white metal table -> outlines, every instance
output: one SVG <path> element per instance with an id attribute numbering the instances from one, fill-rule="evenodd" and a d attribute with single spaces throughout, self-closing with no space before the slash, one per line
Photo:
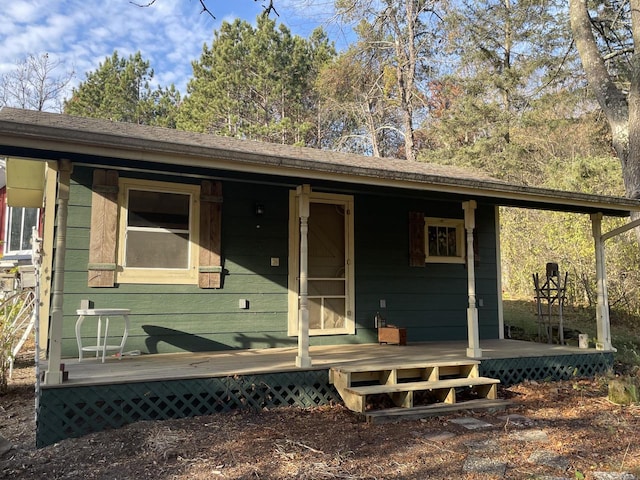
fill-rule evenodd
<path id="1" fill-rule="evenodd" d="M 129 317 L 130 309 L 80 309 L 76 312 L 79 316 L 76 323 L 75 330 L 78 347 L 79 363 L 83 358 L 83 352 L 96 352 L 96 358 L 99 358 L 100 351 L 102 354 L 102 363 L 104 363 L 107 351 L 112 350 L 119 351 L 119 357 L 121 360 L 130 326 Z M 81 327 L 86 317 L 97 317 L 97 332 L 95 345 L 82 345 Z M 109 344 L 109 325 L 110 317 L 117 317 L 119 316 L 123 317 L 124 323 L 124 328 L 122 338 L 119 344 Z M 104 333 L 102 330 L 103 318 L 104 320 Z"/>

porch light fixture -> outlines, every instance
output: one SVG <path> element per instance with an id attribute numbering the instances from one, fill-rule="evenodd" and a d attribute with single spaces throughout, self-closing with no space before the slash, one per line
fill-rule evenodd
<path id="1" fill-rule="evenodd" d="M 264 215 L 265 211 L 265 208 L 263 204 L 261 203 L 256 203 L 255 206 L 255 212 L 256 216 L 260 216 Z"/>

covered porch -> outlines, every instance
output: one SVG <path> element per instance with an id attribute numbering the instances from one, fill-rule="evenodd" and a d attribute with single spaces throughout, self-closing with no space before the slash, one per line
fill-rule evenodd
<path id="1" fill-rule="evenodd" d="M 284 406 L 311 407 L 341 402 L 340 396 L 330 381 L 330 368 L 338 366 L 363 366 L 418 365 L 439 362 L 468 361 L 465 341 L 433 343 L 417 343 L 404 346 L 371 344 L 357 345 L 312 346 L 313 366 L 306 369 L 295 367 L 296 348 L 281 348 L 216 352 L 184 353 L 126 356 L 121 359 L 111 357 L 104 363 L 94 358 L 78 362 L 77 358 L 63 360 L 69 380 L 59 385 L 40 385 L 36 442 L 41 447 L 66 438 L 125 425 L 136 421 L 191 417 L 243 409 L 257 410 Z M 481 341 L 483 356 L 478 367 L 481 375 L 498 379 L 503 387 L 526 380 L 560 380 L 603 373 L 613 365 L 613 353 L 608 351 L 520 341 L 495 339 Z M 39 368 L 45 371 L 47 362 L 41 361 Z"/>

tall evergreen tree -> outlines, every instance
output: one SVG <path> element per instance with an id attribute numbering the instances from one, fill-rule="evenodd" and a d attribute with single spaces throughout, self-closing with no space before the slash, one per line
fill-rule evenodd
<path id="1" fill-rule="evenodd" d="M 482 0 L 465 0 L 457 4 L 448 17 L 448 25 L 452 33 L 451 38 L 452 53 L 460 57 L 459 68 L 451 73 L 457 76 L 472 101 L 465 109 L 467 116 L 474 107 L 488 115 L 487 108 L 495 112 L 489 116 L 494 122 L 480 126 L 493 137 L 498 137 L 506 144 L 510 143 L 513 124 L 527 109 L 532 101 L 546 93 L 545 88 L 561 85 L 575 66 L 571 44 L 566 9 L 561 0 Z"/>
<path id="2" fill-rule="evenodd" d="M 143 59 L 140 52 L 126 58 L 120 58 L 116 50 L 111 57 L 107 57 L 97 70 L 87 73 L 86 78 L 78 87 L 73 89 L 71 96 L 64 104 L 64 112 L 73 115 L 107 119 L 118 121 L 175 128 L 175 118 L 180 99 L 180 95 L 173 85 L 164 88 L 158 87 L 153 89 L 150 84 L 154 75 L 149 63 Z"/>
<path id="3" fill-rule="evenodd" d="M 460 161 L 482 168 L 497 176 L 528 182 L 539 180 L 543 170 L 537 162 L 554 149 L 547 149 L 547 140 L 557 134 L 549 130 L 578 126 L 597 133 L 598 127 L 588 115 L 595 107 L 584 94 L 584 81 L 571 40 L 566 5 L 560 0 L 490 0 L 486 1 L 464 0 L 450 5 L 446 19 L 448 34 L 446 48 L 452 60 L 446 74 L 431 84 L 430 113 L 420 132 L 431 151 L 423 153 L 429 159 L 450 155 Z M 543 130 L 549 131 L 550 136 L 537 135 Z"/>
<path id="4" fill-rule="evenodd" d="M 204 45 L 200 60 L 193 62 L 194 75 L 187 87 L 188 95 L 179 111 L 177 128 L 280 143 L 319 146 L 317 122 L 318 100 L 313 88 L 320 67 L 335 55 L 334 49 L 321 29 L 315 30 L 308 41 L 292 34 L 284 25 L 276 26 L 276 22 L 261 14 L 255 28 L 243 20 L 237 19 L 232 23 L 224 22 L 219 31 L 215 32 L 211 46 Z"/>

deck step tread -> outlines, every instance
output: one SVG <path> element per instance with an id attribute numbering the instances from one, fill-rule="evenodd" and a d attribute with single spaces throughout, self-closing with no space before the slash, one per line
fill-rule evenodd
<path id="1" fill-rule="evenodd" d="M 429 381 L 406 382 L 386 385 L 372 385 L 347 387 L 346 390 L 350 393 L 361 395 L 366 395 L 387 393 L 432 390 L 451 388 L 499 384 L 500 380 L 486 377 L 476 377 L 474 378 L 457 378 Z"/>
<path id="2" fill-rule="evenodd" d="M 372 411 L 363 413 L 368 423 L 378 424 L 419 419 L 431 416 L 458 412 L 468 410 L 504 409 L 513 403 L 509 401 L 501 399 L 475 399 L 453 404 L 447 404 L 441 403 L 418 406 L 410 408 L 402 408 L 398 407 Z"/>
<path id="3" fill-rule="evenodd" d="M 392 365 L 381 365 L 369 364 L 349 365 L 332 367 L 332 370 L 347 373 L 354 373 L 374 371 L 408 370 L 424 368 L 460 366 L 470 366 L 479 365 L 481 361 L 473 360 L 458 360 L 456 361 L 440 361 L 402 364 Z"/>

